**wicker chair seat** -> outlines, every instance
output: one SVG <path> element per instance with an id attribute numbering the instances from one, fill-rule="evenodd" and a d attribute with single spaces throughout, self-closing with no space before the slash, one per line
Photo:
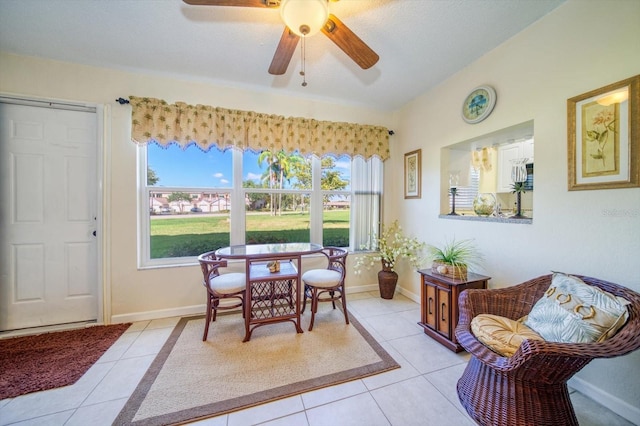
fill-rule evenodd
<path id="1" fill-rule="evenodd" d="M 303 274 L 302 279 L 306 284 L 312 286 L 317 287 L 321 287 L 325 288 L 334 287 L 341 283 L 342 276 L 340 272 L 334 270 L 324 269 L 315 269 L 307 271 Z"/>
<path id="2" fill-rule="evenodd" d="M 243 291 L 246 289 L 246 278 L 244 273 L 225 273 L 211 279 L 208 283 L 209 288 L 220 293 L 228 294 Z"/>
<path id="3" fill-rule="evenodd" d="M 531 425 L 541 426 L 578 425 L 569 394 L 566 381 L 595 358 L 609 358 L 623 355 L 640 348 L 640 294 L 621 286 L 594 278 L 576 275 L 586 283 L 628 300 L 629 320 L 611 339 L 596 343 L 561 343 L 531 340 L 525 340 L 512 357 L 504 357 L 484 346 L 471 332 L 471 320 L 478 314 L 493 314 L 516 320 L 528 314 L 551 284 L 552 275 L 545 275 L 515 286 L 501 289 L 481 290 L 467 290 L 460 295 L 459 304 L 460 317 L 455 331 L 458 341 L 472 356 L 457 386 L 459 399 L 471 417 L 481 425 L 506 426 Z"/>

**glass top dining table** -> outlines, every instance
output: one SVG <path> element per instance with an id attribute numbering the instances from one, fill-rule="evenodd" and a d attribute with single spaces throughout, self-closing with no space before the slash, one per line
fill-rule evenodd
<path id="1" fill-rule="evenodd" d="M 245 260 L 246 274 L 246 290 L 244 307 L 245 329 L 245 335 L 244 342 L 249 341 L 254 328 L 267 324 L 285 321 L 293 322 L 298 333 L 303 333 L 300 325 L 301 261 L 302 256 L 323 251 L 323 246 L 311 243 L 273 243 L 271 244 L 252 244 L 238 245 L 220 248 L 216 252 L 217 258 Z M 284 262 L 274 271 L 269 270 L 266 261 Z"/>
<path id="2" fill-rule="evenodd" d="M 216 255 L 221 258 L 230 259 L 267 259 L 273 256 L 286 255 L 298 256 L 321 252 L 323 248 L 322 245 L 311 243 L 271 243 L 267 244 L 249 244 L 230 246 L 221 248 L 216 251 Z"/>

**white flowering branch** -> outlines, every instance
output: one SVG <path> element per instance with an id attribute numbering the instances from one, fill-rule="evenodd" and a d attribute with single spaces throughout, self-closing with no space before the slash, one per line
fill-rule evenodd
<path id="1" fill-rule="evenodd" d="M 373 248 L 377 252 L 358 257 L 354 263 L 354 270 L 356 275 L 360 275 L 363 268 L 369 270 L 376 265 L 382 265 L 394 272 L 397 261 L 402 258 L 406 258 L 409 263 L 416 268 L 420 266 L 422 259 L 419 254 L 426 244 L 419 241 L 414 237 L 411 238 L 404 235 L 402 229 L 397 220 L 387 227 L 383 226 L 383 231 L 380 237 L 374 235 L 372 239 Z M 363 247 L 363 249 L 372 249 L 369 247 Z"/>

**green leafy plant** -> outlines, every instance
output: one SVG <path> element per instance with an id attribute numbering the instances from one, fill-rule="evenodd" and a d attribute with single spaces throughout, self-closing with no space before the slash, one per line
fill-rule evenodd
<path id="1" fill-rule="evenodd" d="M 401 258 L 405 258 L 413 267 L 419 267 L 422 261 L 420 254 L 425 244 L 414 237 L 409 237 L 404 234 L 397 220 L 387 227 L 383 226 L 382 233 L 379 237 L 374 235 L 372 239 L 372 246 L 377 252 L 358 257 L 354 263 L 354 271 L 356 275 L 360 274 L 363 268 L 370 269 L 382 263 L 382 267 L 394 271 L 397 261 Z M 370 247 L 361 247 L 366 250 Z"/>
<path id="2" fill-rule="evenodd" d="M 526 191 L 525 182 L 516 182 L 511 185 L 512 192 L 511 190 L 511 192 L 515 194 L 520 193 L 526 193 Z"/>
<path id="3" fill-rule="evenodd" d="M 479 267 L 483 259 L 482 255 L 477 248 L 472 240 L 464 240 L 456 241 L 455 238 L 450 241 L 445 242 L 441 248 L 433 245 L 428 245 L 427 250 L 428 258 L 435 262 L 440 262 L 457 268 L 468 267 Z"/>

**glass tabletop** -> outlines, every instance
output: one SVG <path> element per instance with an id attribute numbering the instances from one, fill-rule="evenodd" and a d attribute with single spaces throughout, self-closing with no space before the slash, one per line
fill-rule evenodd
<path id="1" fill-rule="evenodd" d="M 320 252 L 323 248 L 322 245 L 311 243 L 274 243 L 270 244 L 253 244 L 239 245 L 220 248 L 215 252 L 219 257 L 226 258 L 254 258 L 267 257 L 271 255 L 284 255 L 288 254 L 295 255 L 300 255 Z"/>

